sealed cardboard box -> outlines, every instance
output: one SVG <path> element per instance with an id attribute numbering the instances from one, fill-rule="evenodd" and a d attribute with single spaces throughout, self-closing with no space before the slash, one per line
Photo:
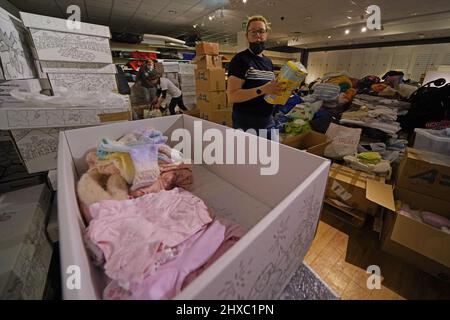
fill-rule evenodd
<path id="1" fill-rule="evenodd" d="M 231 110 L 214 110 L 209 113 L 205 114 L 205 120 L 208 120 L 215 123 L 230 127 L 232 127 L 232 114 Z"/>
<path id="2" fill-rule="evenodd" d="M 224 91 L 214 91 L 210 92 L 197 92 L 196 99 L 197 97 L 197 106 L 206 110 L 225 109 L 226 109 L 226 92 Z"/>
<path id="3" fill-rule="evenodd" d="M 196 54 L 197 56 L 206 55 L 218 55 L 219 53 L 219 43 L 201 42 L 196 44 Z"/>
<path id="4" fill-rule="evenodd" d="M 354 170 L 348 167 L 336 164 L 332 164 L 330 171 L 326 193 L 326 198 L 328 203 L 333 205 L 344 211 L 355 210 L 372 215 L 375 215 L 381 206 L 391 210 L 395 210 L 392 186 L 384 183 L 384 178 L 363 172 Z"/>
<path id="5" fill-rule="evenodd" d="M 301 150 L 305 150 L 310 153 L 323 157 L 325 148 L 330 142 L 326 135 L 312 130 L 302 134 L 293 137 L 289 137 L 282 140 L 282 143 L 287 145 Z"/>
<path id="6" fill-rule="evenodd" d="M 174 298 L 183 300 L 204 299 L 225 300 L 229 299 L 268 300 L 277 298 L 298 268 L 310 247 L 317 229 L 329 167 L 328 160 L 273 142 L 269 142 L 268 148 L 278 148 L 279 164 L 273 174 L 261 174 L 261 169 L 268 168 L 267 161 L 258 161 L 254 164 L 239 164 L 235 162 L 207 164 L 201 161 L 193 166 L 194 183 L 190 191 L 205 201 L 218 217 L 223 216 L 235 221 L 248 230 L 246 235 Z M 226 127 L 186 115 L 180 115 L 66 131 L 62 133 L 58 150 L 58 217 L 60 232 L 61 269 L 66 270 L 69 265 L 79 265 L 82 285 L 80 290 L 72 290 L 62 285 L 63 299 L 101 299 L 104 286 L 102 270 L 93 266 L 83 241 L 83 235 L 85 228 L 77 202 L 75 183 L 88 168 L 84 158 L 87 151 L 96 148 L 101 138 L 117 139 L 133 130 L 151 128 L 161 131 L 168 139 L 167 143 L 172 147 L 180 143 L 178 132 L 181 127 L 192 137 L 204 136 L 208 132 L 215 132 L 225 136 L 230 133 L 236 136 L 231 139 L 244 140 L 251 144 L 266 143 L 265 139 L 237 130 L 226 131 Z M 182 139 L 184 154 L 189 150 L 191 155 L 208 148 L 212 142 L 203 140 L 193 142 Z M 238 143 L 228 143 L 218 146 L 225 159 L 230 159 L 241 152 Z M 292 174 L 292 167 L 296 167 L 295 175 Z"/>
<path id="7" fill-rule="evenodd" d="M 0 254 L 1 258 L 0 271 L 0 299 L 42 299 L 52 252 L 52 248 L 45 236 L 45 223 L 51 203 L 51 193 L 44 183 L 39 185 L 3 194 L 2 199 L 2 217 L 0 225 Z"/>
<path id="8" fill-rule="evenodd" d="M 439 278 L 445 281 L 450 281 L 450 234 L 423 222 L 423 220 L 416 219 L 399 211 L 395 212 L 389 212 L 385 214 L 385 222 L 383 226 L 383 250 L 400 257 L 406 261 Z M 396 188 L 395 193 L 395 199 L 407 205 L 412 209 L 431 212 L 450 219 L 450 202 L 434 198 L 423 194 L 400 188 Z"/>
<path id="9" fill-rule="evenodd" d="M 226 90 L 225 77 L 225 73 L 223 69 L 208 70 L 204 70 L 196 69 L 196 88 L 198 92 L 218 91 L 222 91 Z"/>
<path id="10" fill-rule="evenodd" d="M 425 194 L 439 199 L 448 200 L 450 193 L 450 156 L 411 148 L 407 148 L 406 155 L 401 164 L 398 172 L 397 183 L 398 187 Z"/>
<path id="11" fill-rule="evenodd" d="M 222 67 L 222 57 L 217 55 L 205 55 L 201 56 L 197 56 L 195 61 L 198 69 L 221 69 Z"/>

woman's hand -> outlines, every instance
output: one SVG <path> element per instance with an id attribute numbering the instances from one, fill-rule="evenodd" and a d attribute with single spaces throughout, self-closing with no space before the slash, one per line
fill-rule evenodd
<path id="1" fill-rule="evenodd" d="M 278 80 L 272 80 L 261 87 L 262 91 L 264 94 L 275 95 L 277 96 L 282 94 L 284 90 L 282 86 L 276 81 Z"/>

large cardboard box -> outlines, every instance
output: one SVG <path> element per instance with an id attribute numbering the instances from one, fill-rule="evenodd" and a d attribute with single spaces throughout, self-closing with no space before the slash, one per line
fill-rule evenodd
<path id="1" fill-rule="evenodd" d="M 201 42 L 196 44 L 196 56 L 209 55 L 218 55 L 219 53 L 219 43 Z"/>
<path id="2" fill-rule="evenodd" d="M 230 127 L 232 127 L 232 111 L 230 110 L 213 110 L 208 113 L 204 113 L 204 119 L 215 123 Z"/>
<path id="3" fill-rule="evenodd" d="M 226 90 L 225 77 L 225 73 L 223 69 L 208 70 L 202 69 L 204 70 L 197 69 L 195 75 L 196 73 L 196 88 L 198 92 L 218 91 L 222 91 Z"/>
<path id="4" fill-rule="evenodd" d="M 223 216 L 235 221 L 248 230 L 245 236 L 174 298 L 187 300 L 198 299 L 211 299 L 220 300 L 231 299 L 268 300 L 277 298 L 301 263 L 313 240 L 319 219 L 329 167 L 328 160 L 270 141 L 268 148 L 279 148 L 278 171 L 275 175 L 261 175 L 261 169 L 268 166 L 266 160 L 258 161 L 254 164 L 197 164 L 193 166 L 194 184 L 190 191 L 205 201 L 218 217 Z M 185 157 L 189 149 L 191 155 L 205 152 L 212 141 L 187 141 L 187 135 L 194 137 L 204 136 L 211 129 L 226 136 L 226 127 L 186 115 L 178 115 L 74 130 L 61 133 L 58 160 L 58 217 L 60 233 L 61 270 L 66 270 L 69 265 L 79 265 L 82 285 L 80 290 L 71 290 L 62 285 L 63 299 L 100 299 L 104 283 L 101 269 L 93 266 L 83 242 L 83 235 L 85 228 L 77 202 L 75 187 L 79 178 L 88 169 L 84 157 L 87 151 L 96 148 L 100 139 L 105 137 L 116 139 L 135 129 L 151 128 L 161 131 L 169 138 L 167 142 L 171 147 L 183 143 Z M 238 142 L 230 145 L 232 139 L 245 140 L 247 145 L 269 142 L 265 139 L 237 130 L 228 129 L 233 137 L 219 148 L 225 157 L 239 154 Z M 180 128 L 187 129 L 185 139 L 179 137 Z M 295 175 L 292 174 L 292 167 L 296 167 Z M 62 281 L 67 282 L 64 275 Z"/>
<path id="5" fill-rule="evenodd" d="M 407 189 L 441 199 L 448 200 L 450 193 L 450 156 L 430 152 L 411 148 L 407 148 L 406 155 L 402 162 L 398 171 L 397 184 L 398 187 Z"/>
<path id="6" fill-rule="evenodd" d="M 327 145 L 331 142 L 326 135 L 312 130 L 302 134 L 292 137 L 288 137 L 280 141 L 284 144 L 301 150 L 305 150 L 310 153 L 323 157 L 324 155 L 324 151 Z"/>
<path id="7" fill-rule="evenodd" d="M 71 29 L 67 29 L 67 20 L 45 16 L 20 12 L 21 18 L 25 26 L 29 28 L 34 47 L 33 48 L 38 59 L 44 61 L 54 61 L 112 63 L 112 57 L 109 42 L 110 33 L 109 27 L 85 23 L 80 23 L 80 29 L 75 28 Z"/>
<path id="8" fill-rule="evenodd" d="M 363 213 L 374 215 L 377 213 L 381 206 L 391 210 L 395 210 L 392 185 L 385 184 L 384 178 L 363 172 L 354 170 L 348 167 L 336 164 L 332 164 L 330 171 L 326 193 L 326 199 L 328 203 L 344 211 L 356 210 Z"/>
<path id="9" fill-rule="evenodd" d="M 443 280 L 450 282 L 450 234 L 398 212 L 386 212 L 383 227 L 382 249 L 386 251 L 402 258 L 406 261 Z M 422 210 L 432 212 L 450 218 L 450 202 L 430 197 L 423 194 L 400 188 L 395 188 L 395 199 L 407 204 L 414 210 Z"/>
<path id="10" fill-rule="evenodd" d="M 200 108 L 205 110 L 209 110 L 226 109 L 227 105 L 226 104 L 226 92 L 224 91 L 213 91 L 211 92 L 197 92 L 196 99 L 197 97 L 197 106 Z"/>
<path id="11" fill-rule="evenodd" d="M 51 202 L 51 193 L 44 183 L 36 186 L 2 194 L 2 217 L 0 225 L 0 299 L 42 299 L 52 252 L 52 248 L 45 236 L 45 225 Z"/>
<path id="12" fill-rule="evenodd" d="M 221 69 L 222 67 L 222 56 L 214 55 L 205 55 L 201 56 L 197 56 L 195 60 L 198 69 Z"/>

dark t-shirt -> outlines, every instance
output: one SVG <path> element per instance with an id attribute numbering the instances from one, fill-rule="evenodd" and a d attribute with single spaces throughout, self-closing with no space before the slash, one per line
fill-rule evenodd
<path id="1" fill-rule="evenodd" d="M 259 87 L 274 79 L 273 66 L 272 61 L 265 56 L 261 57 L 254 54 L 247 49 L 247 50 L 240 52 L 234 56 L 229 65 L 228 76 L 234 76 L 245 81 L 243 85 L 242 89 L 249 89 Z M 256 117 L 266 117 L 272 115 L 273 106 L 264 100 L 264 95 L 255 98 L 241 103 L 234 103 L 233 108 L 234 112 L 250 115 L 254 115 Z"/>

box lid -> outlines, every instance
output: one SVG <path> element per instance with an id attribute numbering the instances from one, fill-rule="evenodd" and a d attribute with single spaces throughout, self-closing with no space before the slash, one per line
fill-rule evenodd
<path id="1" fill-rule="evenodd" d="M 39 29 L 56 31 L 79 34 L 110 38 L 110 32 L 109 27 L 105 26 L 81 22 L 80 25 L 80 29 L 69 29 L 67 23 L 69 20 L 34 14 L 24 12 L 20 12 L 21 19 L 25 27 Z"/>

